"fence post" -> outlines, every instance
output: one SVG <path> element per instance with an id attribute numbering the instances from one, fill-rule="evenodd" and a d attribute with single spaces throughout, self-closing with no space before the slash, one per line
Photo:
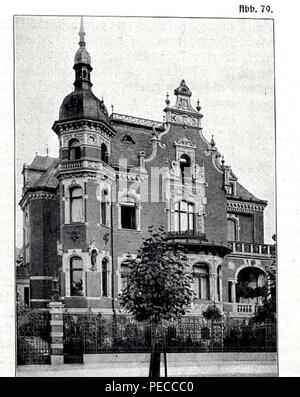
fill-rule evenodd
<path id="1" fill-rule="evenodd" d="M 50 345 L 51 363 L 53 365 L 59 365 L 63 364 L 63 312 L 64 306 L 62 302 L 57 301 L 53 301 L 48 304 L 49 309 L 50 313 L 50 333 L 51 345 Z"/>

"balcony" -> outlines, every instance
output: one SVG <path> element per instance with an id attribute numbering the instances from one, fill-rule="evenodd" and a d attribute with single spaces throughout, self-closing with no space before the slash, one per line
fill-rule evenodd
<path id="1" fill-rule="evenodd" d="M 258 305 L 252 304 L 247 304 L 237 303 L 236 305 L 236 309 L 235 311 L 236 313 L 244 315 L 245 314 L 255 314 L 258 308 Z"/>
<path id="2" fill-rule="evenodd" d="M 198 251 L 204 251 L 205 254 L 210 255 L 217 255 L 223 257 L 231 252 L 230 244 L 221 242 L 216 244 L 214 241 L 207 241 L 205 233 L 200 232 L 196 231 L 171 231 L 167 233 L 166 239 L 170 242 L 176 244 L 180 244 Z"/>
<path id="3" fill-rule="evenodd" d="M 249 243 L 234 241 L 230 241 L 229 243 L 231 247 L 233 253 L 248 255 L 268 256 L 268 257 L 277 255 L 276 254 L 275 245 L 265 244 Z"/>
<path id="4" fill-rule="evenodd" d="M 224 308 L 229 312 L 231 317 L 239 318 L 248 317 L 248 318 L 253 317 L 256 313 L 261 304 L 255 303 L 238 303 L 236 302 L 232 303 L 224 302 Z"/>
<path id="5" fill-rule="evenodd" d="M 76 160 L 74 161 L 70 161 L 63 163 L 60 164 L 59 167 L 60 170 L 71 170 L 78 169 L 83 167 L 83 161 L 81 160 Z"/>
<path id="6" fill-rule="evenodd" d="M 62 162 L 59 165 L 59 172 L 67 173 L 76 170 L 93 171 L 97 171 L 105 169 L 106 174 L 113 176 L 114 172 L 111 167 L 107 164 L 101 161 L 85 160 L 87 159 L 82 159 L 78 160 L 70 160 Z"/>
<path id="7" fill-rule="evenodd" d="M 167 237 L 169 239 L 194 239 L 207 241 L 205 233 L 200 232 L 191 230 L 186 230 L 188 231 L 172 231 L 168 232 Z"/>

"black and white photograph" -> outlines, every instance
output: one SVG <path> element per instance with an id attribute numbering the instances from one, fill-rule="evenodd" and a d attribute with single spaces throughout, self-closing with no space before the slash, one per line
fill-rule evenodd
<path id="1" fill-rule="evenodd" d="M 54 376 L 139 377 L 278 376 L 276 287 L 277 281 L 275 154 L 274 23 L 272 19 L 70 16 L 15 15 L 14 22 L 16 228 L 15 264 L 17 376 L 35 377 Z"/>

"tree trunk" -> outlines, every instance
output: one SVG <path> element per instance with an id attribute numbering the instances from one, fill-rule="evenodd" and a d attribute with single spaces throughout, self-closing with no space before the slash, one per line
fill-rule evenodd
<path id="1" fill-rule="evenodd" d="M 160 377 L 160 345 L 157 336 L 158 329 L 156 325 L 155 324 L 154 331 L 154 337 L 152 340 L 152 345 L 150 361 L 149 377 L 153 378 L 157 378 Z"/>

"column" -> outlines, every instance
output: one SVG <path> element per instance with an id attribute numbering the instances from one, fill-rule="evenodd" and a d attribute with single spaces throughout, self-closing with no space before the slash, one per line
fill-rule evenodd
<path id="1" fill-rule="evenodd" d="M 235 303 L 236 303 L 236 286 L 237 282 L 236 280 L 232 280 L 231 283 L 231 294 L 232 302 Z"/>
<path id="2" fill-rule="evenodd" d="M 220 296 L 220 302 L 223 302 L 223 276 L 222 278 L 220 275 L 219 279 L 218 283 L 219 281 Z"/>
<path id="3" fill-rule="evenodd" d="M 51 362 L 52 365 L 59 365 L 63 364 L 63 315 L 64 305 L 59 301 L 49 302 L 48 306 L 50 310 L 50 336 L 51 342 L 50 346 Z"/>
<path id="4" fill-rule="evenodd" d="M 210 300 L 214 301 L 215 303 L 217 300 L 217 274 L 211 274 L 210 277 Z"/>

